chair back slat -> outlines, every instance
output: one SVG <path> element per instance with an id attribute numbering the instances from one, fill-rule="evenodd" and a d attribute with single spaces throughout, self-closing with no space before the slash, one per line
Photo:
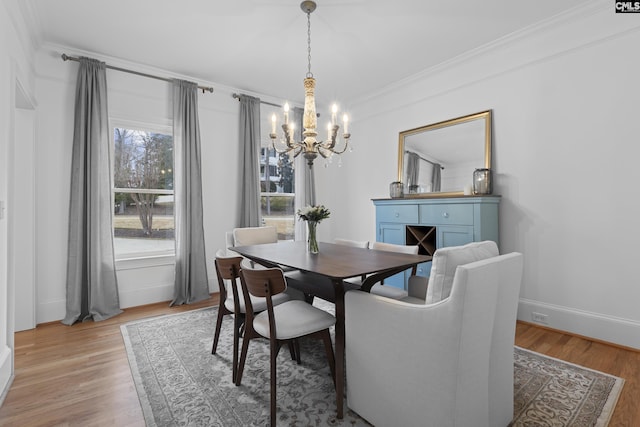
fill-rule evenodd
<path id="1" fill-rule="evenodd" d="M 220 297 L 223 304 L 227 297 L 228 293 L 225 285 L 224 280 L 230 281 L 230 286 L 233 297 L 234 313 L 240 313 L 240 307 L 238 289 L 236 285 L 240 270 L 240 264 L 242 260 L 242 257 L 225 257 L 217 256 L 215 260 L 216 273 L 218 278 Z"/>
<path id="2" fill-rule="evenodd" d="M 272 296 L 285 291 L 286 289 L 286 282 L 282 270 L 277 268 L 256 269 L 242 268 L 240 271 L 240 275 L 242 290 L 245 296 L 247 321 L 253 323 L 255 314 L 251 305 L 249 295 L 266 298 L 266 302 L 269 321 L 269 325 L 271 345 L 275 346 L 276 329 Z"/>
<path id="3" fill-rule="evenodd" d="M 243 257 L 230 257 L 228 258 L 216 257 L 215 263 L 219 278 L 229 280 L 233 280 L 239 277 L 240 265 Z"/>
<path id="4" fill-rule="evenodd" d="M 241 270 L 248 292 L 252 295 L 259 297 L 264 297 L 276 295 L 286 290 L 286 283 L 281 269 L 274 268 L 254 270 L 245 268 Z"/>

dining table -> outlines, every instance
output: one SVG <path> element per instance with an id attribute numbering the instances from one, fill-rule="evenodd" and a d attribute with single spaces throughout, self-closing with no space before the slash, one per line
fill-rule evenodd
<path id="1" fill-rule="evenodd" d="M 337 418 L 343 418 L 344 410 L 345 353 L 345 309 L 344 296 L 347 289 L 357 288 L 362 291 L 369 292 L 374 284 L 382 281 L 386 278 L 406 270 L 424 262 L 431 261 L 432 257 L 427 255 L 416 255 L 353 247 L 344 245 L 320 242 L 318 254 L 309 252 L 305 241 L 282 241 L 275 243 L 232 247 L 230 249 L 251 260 L 266 267 L 284 267 L 288 270 L 285 275 L 290 286 L 295 287 L 293 283 L 300 285 L 305 294 L 315 295 L 335 303 L 335 352 L 336 376 L 335 380 L 336 392 Z M 362 282 L 355 285 L 347 279 L 362 277 Z"/>

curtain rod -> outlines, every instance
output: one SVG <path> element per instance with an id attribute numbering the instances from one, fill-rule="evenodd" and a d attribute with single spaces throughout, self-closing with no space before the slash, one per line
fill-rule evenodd
<path id="1" fill-rule="evenodd" d="M 128 73 L 150 78 L 151 78 L 168 82 L 172 82 L 172 79 L 153 75 L 140 72 L 123 68 L 107 65 L 106 64 L 106 68 Z M 62 53 L 61 57 L 63 61 L 69 60 L 79 62 L 80 58 L 76 57 L 72 57 Z M 211 87 L 199 86 L 198 84 L 197 88 L 202 90 L 203 93 L 208 92 L 213 93 L 214 89 Z"/>
<path id="2" fill-rule="evenodd" d="M 414 154 L 420 159 L 424 161 L 433 165 L 439 164 L 422 157 L 416 153 L 408 150 L 405 150 L 405 153 Z M 441 164 L 440 167 L 443 171 L 445 169 Z"/>
<path id="3" fill-rule="evenodd" d="M 282 108 L 282 105 L 277 105 L 279 104 L 272 103 L 265 101 L 260 100 L 260 103 L 273 106 L 276 107 Z M 232 97 L 239 100 L 241 95 L 242 94 L 234 93 L 233 92 Z"/>
<path id="4" fill-rule="evenodd" d="M 260 103 L 273 106 L 276 107 L 283 108 L 283 106 L 281 105 L 265 101 L 260 100 Z M 239 100 L 241 95 L 242 94 L 234 93 L 233 92 L 232 97 Z M 320 113 L 316 113 L 316 116 L 319 117 L 321 116 Z"/>

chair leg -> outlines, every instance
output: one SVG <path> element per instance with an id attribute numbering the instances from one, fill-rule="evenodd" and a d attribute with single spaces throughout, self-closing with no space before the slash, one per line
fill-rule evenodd
<path id="1" fill-rule="evenodd" d="M 335 357 L 332 345 L 329 329 L 323 330 L 321 336 L 325 346 L 325 350 L 327 357 L 332 377 L 333 378 L 334 386 L 336 385 Z"/>
<path id="2" fill-rule="evenodd" d="M 234 315 L 233 348 L 232 371 L 232 380 L 235 385 L 236 381 L 238 369 L 238 358 L 239 340 L 240 330 L 242 323 L 241 314 L 237 313 Z"/>
<path id="3" fill-rule="evenodd" d="M 240 386 L 242 377 L 248 349 L 248 346 L 251 339 L 248 335 L 245 329 L 245 334 L 242 343 L 242 347 L 235 380 L 235 386 Z"/>
<path id="4" fill-rule="evenodd" d="M 313 294 L 304 294 L 304 298 L 307 303 L 312 305 L 315 297 Z"/>
<path id="5" fill-rule="evenodd" d="M 301 354 L 299 342 L 299 338 L 296 338 L 293 343 L 295 348 L 296 357 L 296 361 L 299 366 L 301 363 Z"/>
<path id="6" fill-rule="evenodd" d="M 214 337 L 212 349 L 212 354 L 216 354 L 219 337 L 221 329 L 221 326 L 223 318 L 226 313 L 225 312 L 224 302 L 222 302 L 219 307 Z"/>
<path id="7" fill-rule="evenodd" d="M 297 360 L 296 349 L 294 344 L 294 340 L 289 340 L 288 343 L 288 345 L 292 361 L 293 360 Z"/>
<path id="8" fill-rule="evenodd" d="M 277 372 L 276 367 L 276 360 L 278 352 L 280 347 L 279 343 L 276 343 L 275 339 L 270 339 L 270 395 L 270 420 L 271 420 L 270 424 L 272 427 L 276 427 L 276 417 L 277 413 L 276 398 L 277 398 L 276 391 L 276 376 Z"/>

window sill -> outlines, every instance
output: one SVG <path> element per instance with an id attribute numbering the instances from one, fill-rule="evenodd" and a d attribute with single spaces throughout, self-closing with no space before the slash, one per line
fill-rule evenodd
<path id="1" fill-rule="evenodd" d="M 168 265 L 175 265 L 175 254 L 171 253 L 172 254 L 150 255 L 132 255 L 124 256 L 121 258 L 115 260 L 116 271 L 145 268 Z"/>

